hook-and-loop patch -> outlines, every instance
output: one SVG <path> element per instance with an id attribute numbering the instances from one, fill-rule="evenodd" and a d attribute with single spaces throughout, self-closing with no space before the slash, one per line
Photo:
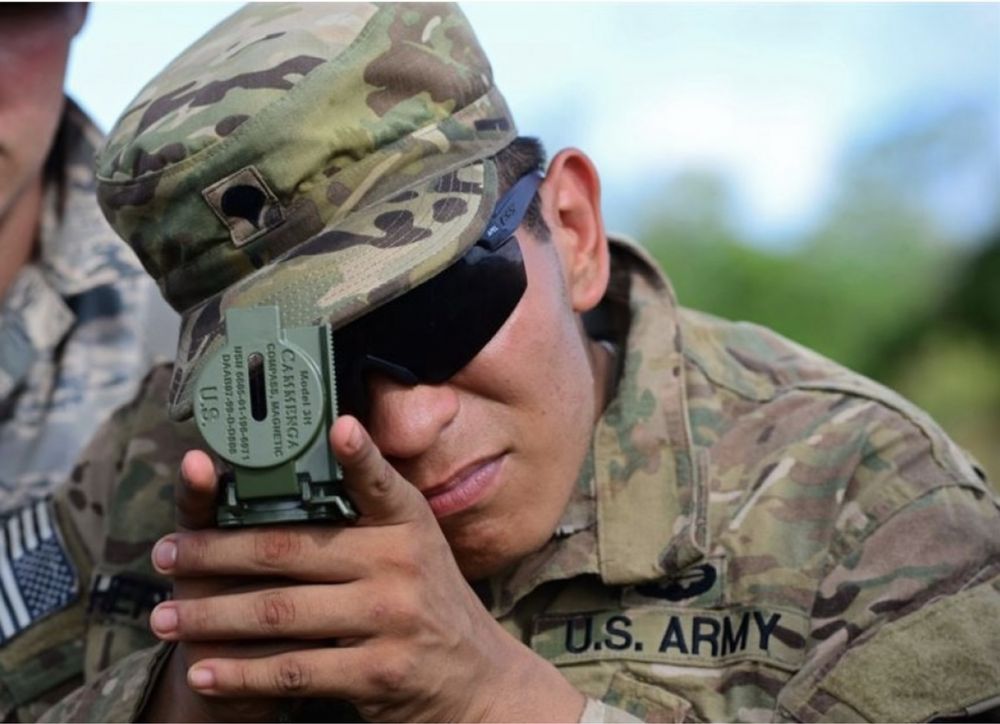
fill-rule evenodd
<path id="1" fill-rule="evenodd" d="M 49 500 L 33 501 L 0 520 L 0 645 L 4 644 L 42 619 L 65 608 L 80 596 L 79 576 L 56 525 Z"/>

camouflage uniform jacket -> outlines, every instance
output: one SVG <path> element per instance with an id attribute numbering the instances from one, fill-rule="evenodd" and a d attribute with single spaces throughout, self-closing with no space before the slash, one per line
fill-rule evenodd
<path id="1" fill-rule="evenodd" d="M 100 133 L 73 102 L 68 101 L 49 163 L 36 257 L 21 270 L 0 302 L 0 510 L 13 508 L 33 497 L 41 497 L 65 478 L 98 423 L 115 408 L 130 399 L 156 354 L 172 354 L 177 330 L 176 315 L 169 309 L 129 248 L 109 228 L 97 207 L 92 164 Z"/>
<path id="2" fill-rule="evenodd" d="M 642 251 L 615 242 L 612 286 L 593 331 L 616 339 L 624 351 L 617 391 L 596 428 L 591 452 L 554 539 L 506 575 L 479 586 L 483 602 L 510 632 L 550 660 L 590 698 L 586 719 L 739 720 L 922 720 L 938 715 L 969 715 L 995 704 L 1000 693 L 1000 516 L 996 497 L 959 449 L 922 413 L 888 391 L 755 325 L 730 323 L 676 307 L 668 283 Z M 47 713 L 48 720 L 123 720 L 137 717 L 166 648 L 149 646 L 143 622 L 151 604 L 162 594 L 148 564 L 150 545 L 170 528 L 171 487 L 182 449 L 198 442 L 191 424 L 172 426 L 162 412 L 170 370 L 160 367 L 149 377 L 139 401 L 118 413 L 53 502 L 81 581 L 91 580 L 91 591 L 0 652 L 4 703 L 26 715 L 29 690 L 43 703 L 59 695 L 42 691 L 59 677 L 41 670 L 42 659 L 62 665 L 67 687 L 85 671 L 87 684 Z"/>

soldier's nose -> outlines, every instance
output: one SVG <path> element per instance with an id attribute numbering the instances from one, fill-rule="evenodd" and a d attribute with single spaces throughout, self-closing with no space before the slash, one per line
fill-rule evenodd
<path id="1" fill-rule="evenodd" d="M 423 384 L 407 386 L 381 374 L 372 374 L 368 381 L 370 407 L 367 427 L 374 441 L 385 456 L 403 459 L 417 456 L 431 447 L 442 432 L 455 419 L 460 407 L 459 397 L 455 389 L 447 383 L 433 385 Z"/>

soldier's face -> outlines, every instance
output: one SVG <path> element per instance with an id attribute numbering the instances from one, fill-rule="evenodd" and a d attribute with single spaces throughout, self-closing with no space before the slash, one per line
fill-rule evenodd
<path id="1" fill-rule="evenodd" d="M 540 547 L 550 538 L 567 504 L 589 446 L 594 423 L 602 403 L 605 380 L 598 355 L 604 352 L 584 335 L 578 314 L 596 303 L 606 286 L 606 268 L 581 284 L 579 273 L 588 264 L 606 264 L 606 247 L 602 247 L 604 261 L 588 262 L 577 249 L 579 240 L 556 219 L 551 222 L 552 240 L 540 241 L 522 230 L 518 234 L 528 279 L 525 294 L 502 328 L 468 365 L 444 384 L 406 386 L 378 376 L 371 380 L 371 406 L 368 424 L 373 438 L 389 461 L 426 496 L 466 576 L 475 579 L 499 571 Z M 558 194 L 548 179 L 542 189 L 544 204 Z"/>
<path id="2" fill-rule="evenodd" d="M 72 38 L 82 25 L 87 7 L 82 4 L 52 4 L 0 3 L 0 220 L 4 216 L 28 185 L 39 176 L 57 128 L 63 105 L 63 85 L 68 51 Z"/>

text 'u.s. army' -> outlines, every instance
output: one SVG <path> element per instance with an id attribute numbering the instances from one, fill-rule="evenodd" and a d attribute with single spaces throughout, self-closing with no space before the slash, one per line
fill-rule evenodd
<path id="1" fill-rule="evenodd" d="M 768 652 L 771 637 L 781 618 L 781 613 L 764 614 L 760 611 L 687 616 L 665 615 L 659 640 L 644 640 L 634 633 L 630 616 L 623 613 L 610 616 L 595 626 L 595 616 L 583 615 L 567 619 L 565 626 L 565 652 L 579 654 L 602 650 L 639 652 L 653 650 L 664 653 L 700 656 L 723 657 L 746 650 Z"/>

